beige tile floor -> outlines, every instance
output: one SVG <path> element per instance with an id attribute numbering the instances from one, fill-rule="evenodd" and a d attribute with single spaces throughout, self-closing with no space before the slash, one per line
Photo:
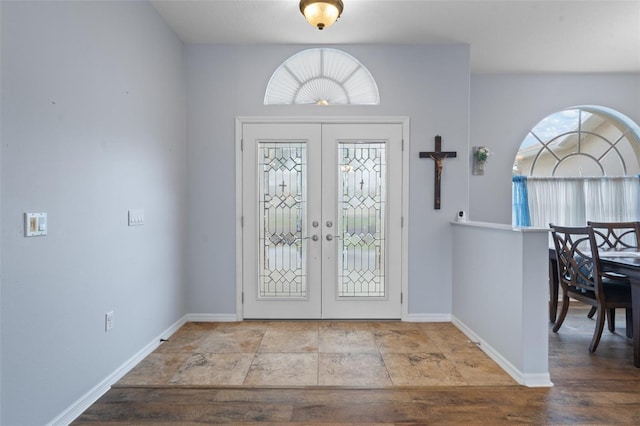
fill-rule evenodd
<path id="1" fill-rule="evenodd" d="M 247 386 L 256 387 L 287 386 L 326 386 L 380 388 L 399 386 L 468 386 L 517 385 L 510 377 L 451 323 L 424 323 L 352 321 L 245 321 L 236 323 L 188 323 L 120 380 L 117 385 L 136 386 Z"/>

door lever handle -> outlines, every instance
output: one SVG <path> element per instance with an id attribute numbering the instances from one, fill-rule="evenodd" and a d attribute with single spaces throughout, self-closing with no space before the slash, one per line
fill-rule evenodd
<path id="1" fill-rule="evenodd" d="M 329 235 L 325 235 L 327 236 L 325 237 L 327 241 L 331 241 L 335 238 L 338 239 L 343 238 L 339 235 L 333 235 L 327 234 Z"/>
<path id="2" fill-rule="evenodd" d="M 312 241 L 318 241 L 319 239 L 318 235 L 315 235 L 315 234 L 310 237 L 308 237 L 302 238 L 306 240 L 307 239 L 312 239 Z"/>

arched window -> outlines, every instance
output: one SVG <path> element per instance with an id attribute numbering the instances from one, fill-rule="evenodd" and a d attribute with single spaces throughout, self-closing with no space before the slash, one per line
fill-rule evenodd
<path id="1" fill-rule="evenodd" d="M 376 105 L 380 103 L 378 88 L 376 83 L 368 69 L 352 56 L 340 50 L 327 48 L 315 48 L 302 51 L 289 58 L 275 70 L 267 86 L 264 101 L 264 105 L 283 104 L 309 104 L 328 105 L 332 104 L 369 105 Z"/>
<path id="2" fill-rule="evenodd" d="M 639 220 L 638 194 L 640 190 L 638 175 L 640 171 L 640 128 L 627 117 L 611 109 L 593 106 L 581 106 L 557 112 L 541 120 L 527 135 L 521 145 L 513 165 L 513 225 L 546 227 L 550 223 L 569 226 L 584 226 L 588 220 L 599 221 L 616 221 Z"/>

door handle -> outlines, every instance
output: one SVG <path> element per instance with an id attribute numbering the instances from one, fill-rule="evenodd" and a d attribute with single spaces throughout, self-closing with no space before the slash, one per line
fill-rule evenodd
<path id="1" fill-rule="evenodd" d="M 342 237 L 339 235 L 335 235 L 327 234 L 329 235 L 325 235 L 327 236 L 325 237 L 327 241 L 332 241 L 334 238 L 339 239 Z"/>
<path id="2" fill-rule="evenodd" d="M 315 234 L 310 237 L 308 237 L 302 238 L 306 240 L 307 239 L 312 239 L 312 241 L 318 241 L 319 239 L 318 235 Z"/>

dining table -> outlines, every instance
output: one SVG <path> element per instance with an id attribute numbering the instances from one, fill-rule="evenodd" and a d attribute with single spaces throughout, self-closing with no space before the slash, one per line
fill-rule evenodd
<path id="1" fill-rule="evenodd" d="M 632 340 L 634 364 L 635 367 L 640 367 L 640 251 L 634 249 L 633 251 L 613 252 L 604 252 L 600 253 L 600 264 L 602 270 L 622 274 L 628 277 L 631 286 L 632 308 L 632 323 L 633 335 Z"/>

